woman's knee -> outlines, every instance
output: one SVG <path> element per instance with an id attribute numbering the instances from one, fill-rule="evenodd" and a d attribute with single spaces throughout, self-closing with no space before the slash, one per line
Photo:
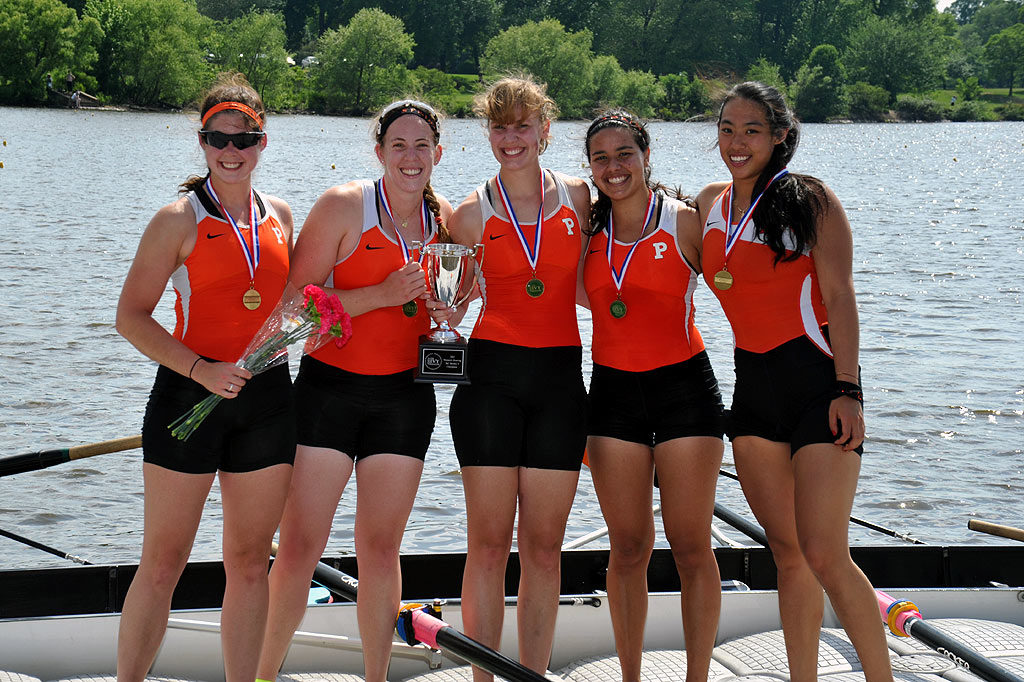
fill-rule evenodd
<path id="1" fill-rule="evenodd" d="M 843 576 L 848 573 L 853 564 L 848 548 L 843 544 L 812 538 L 810 539 L 802 539 L 801 544 L 802 553 L 807 564 L 818 580 L 826 589 L 843 580 Z"/>
<path id="2" fill-rule="evenodd" d="M 654 545 L 654 539 L 653 534 L 641 533 L 615 534 L 611 537 L 610 546 L 610 558 L 617 566 L 625 568 L 646 568 L 652 554 Z"/>
<path id="3" fill-rule="evenodd" d="M 164 593 L 169 593 L 173 591 L 183 571 L 188 559 L 189 553 L 167 548 L 163 548 L 145 556 L 140 564 L 136 579 L 142 580 L 154 590 Z"/>

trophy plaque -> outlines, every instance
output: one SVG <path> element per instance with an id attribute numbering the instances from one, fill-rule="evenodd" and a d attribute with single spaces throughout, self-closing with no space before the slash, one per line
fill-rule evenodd
<path id="1" fill-rule="evenodd" d="M 449 243 L 432 243 L 422 248 L 422 265 L 425 271 L 432 296 L 450 308 L 458 307 L 469 298 L 475 285 L 477 263 L 476 256 L 483 246 L 479 244 L 472 248 L 461 244 Z M 415 377 L 416 382 L 468 384 L 468 360 L 466 340 L 444 320 L 429 333 L 420 337 L 418 361 Z"/>

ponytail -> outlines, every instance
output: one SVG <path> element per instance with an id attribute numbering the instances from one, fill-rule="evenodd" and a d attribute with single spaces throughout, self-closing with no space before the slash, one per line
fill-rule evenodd
<path id="1" fill-rule="evenodd" d="M 178 194 L 183 195 L 192 192 L 197 192 L 205 183 L 210 176 L 209 170 L 205 176 L 191 175 L 184 182 L 179 185 Z"/>
<path id="2" fill-rule="evenodd" d="M 452 239 L 441 215 L 441 206 L 435 195 L 430 183 L 428 182 L 423 191 L 423 198 L 434 217 L 434 220 L 436 224 L 439 241 L 443 243 L 451 243 Z"/>

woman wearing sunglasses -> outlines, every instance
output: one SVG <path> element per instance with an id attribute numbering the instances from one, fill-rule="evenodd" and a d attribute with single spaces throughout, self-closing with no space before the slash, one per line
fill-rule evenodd
<path id="1" fill-rule="evenodd" d="M 271 574 L 271 609 L 258 677 L 272 681 L 285 658 L 290 641 L 305 612 L 310 580 L 327 542 L 338 503 L 353 470 L 358 480 L 355 543 L 360 585 L 357 609 L 366 681 L 385 681 L 401 588 L 399 548 L 415 498 L 436 415 L 433 384 L 413 382 L 419 337 L 431 327 L 427 307 L 441 304 L 427 299 L 426 279 L 418 261 L 421 245 L 447 238 L 444 222 L 453 212 L 449 202 L 435 195 L 430 184 L 432 169 L 441 159 L 439 116 L 433 108 L 422 102 L 404 99 L 385 107 L 375 120 L 375 152 L 384 169 L 380 179 L 355 181 L 328 189 L 312 207 L 297 241 L 291 280 L 298 285 L 316 283 L 337 294 L 352 317 L 353 337 L 341 350 L 331 344 L 302 358 L 295 386 L 299 438 L 293 477 L 281 525 L 279 550 Z"/>
<path id="2" fill-rule="evenodd" d="M 144 531 L 142 557 L 123 607 L 118 644 L 118 679 L 124 682 L 143 680 L 153 662 L 166 628 L 172 593 L 187 560 L 214 477 L 218 475 L 223 509 L 223 556 L 227 580 L 220 625 L 226 678 L 230 682 L 252 682 L 255 676 L 268 604 L 267 556 L 281 514 L 296 448 L 288 366 L 282 364 L 255 377 L 234 364 L 279 300 L 288 277 L 293 217 L 285 201 L 252 190 L 251 175 L 266 144 L 264 104 L 239 74 L 225 74 L 202 101 L 199 143 L 209 169 L 205 177 L 192 176 L 181 186 L 182 198 L 158 211 L 145 230 L 122 291 L 117 310 L 117 331 L 159 365 L 143 423 Z M 167 425 L 211 392 L 226 399 L 188 440 L 174 439 Z M 171 334 L 151 316 L 169 279 L 176 293 L 176 326 Z"/>

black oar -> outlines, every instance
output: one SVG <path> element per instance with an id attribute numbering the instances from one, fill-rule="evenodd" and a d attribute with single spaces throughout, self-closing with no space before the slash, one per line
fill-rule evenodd
<path id="1" fill-rule="evenodd" d="M 85 560 L 77 556 L 69 554 L 57 549 L 5 530 L 0 529 L 0 536 L 4 536 L 16 541 L 59 557 L 70 560 L 77 563 L 88 565 L 92 565 L 91 562 Z"/>
<path id="2" fill-rule="evenodd" d="M 900 539 L 915 544 L 925 545 L 927 543 L 903 533 L 893 530 L 853 516 L 851 514 L 850 521 L 854 523 L 883 534 Z M 740 480 L 737 475 L 720 468 L 719 474 L 731 479 L 738 481 Z"/>
<path id="3" fill-rule="evenodd" d="M 982 532 L 997 536 L 1003 537 L 1020 541 L 1024 541 L 1024 529 L 973 519 L 968 521 L 968 528 L 975 531 Z"/>
<path id="4" fill-rule="evenodd" d="M 141 447 L 142 439 L 141 435 L 127 437 L 85 445 L 27 453 L 0 458 L 0 477 L 41 469 L 75 460 L 97 455 L 133 449 Z"/>
<path id="5" fill-rule="evenodd" d="M 411 610 L 411 619 L 416 638 L 429 646 L 453 653 L 468 662 L 493 674 L 515 682 L 546 682 L 546 677 L 470 638 L 443 621 L 422 611 Z M 359 580 L 322 562 L 318 562 L 313 575 L 314 581 L 352 601 L 356 600 Z M 271 549 L 276 554 L 276 543 Z"/>
<path id="6" fill-rule="evenodd" d="M 713 511 L 714 516 L 741 532 L 760 544 L 766 547 L 768 546 L 768 540 L 766 534 L 760 526 L 751 522 L 720 504 L 716 502 Z"/>
<path id="7" fill-rule="evenodd" d="M 948 635 L 925 621 L 915 605 L 908 601 L 897 600 L 881 591 L 875 591 L 882 616 L 892 631 L 898 635 L 910 636 L 938 652 L 969 671 L 990 682 L 1024 682 L 1023 678 L 1008 670 L 970 648 L 962 642 Z"/>

